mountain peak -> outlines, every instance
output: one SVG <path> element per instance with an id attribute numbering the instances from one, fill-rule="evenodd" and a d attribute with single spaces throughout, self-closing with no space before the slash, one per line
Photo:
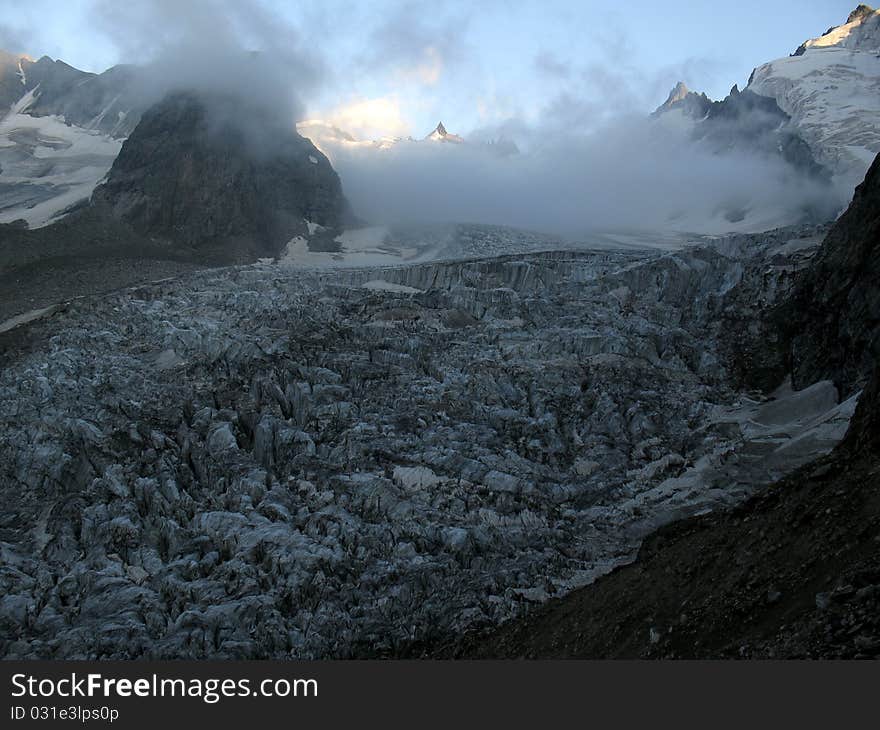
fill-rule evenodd
<path id="1" fill-rule="evenodd" d="M 793 56 L 801 56 L 808 50 L 812 48 L 840 47 L 852 50 L 860 50 L 875 51 L 880 49 L 880 13 L 872 7 L 861 3 L 849 15 L 845 23 L 841 25 L 832 27 L 819 37 L 808 40 L 804 43 L 794 52 Z"/>
<path id="2" fill-rule="evenodd" d="M 690 89 L 688 87 L 683 81 L 678 81 L 670 92 L 665 104 L 669 105 L 682 100 L 690 93 Z"/>
<path id="3" fill-rule="evenodd" d="M 705 94 L 698 94 L 690 90 L 683 81 L 679 81 L 670 92 L 665 102 L 653 112 L 653 116 L 659 116 L 668 111 L 681 108 L 688 117 L 699 118 L 704 116 L 711 102 Z"/>
<path id="4" fill-rule="evenodd" d="M 851 12 L 846 21 L 847 24 L 862 20 L 863 20 L 876 12 L 874 8 L 865 4 L 859 4 L 855 10 Z"/>
<path id="5" fill-rule="evenodd" d="M 425 139 L 434 141 L 460 143 L 464 141 L 463 138 L 458 135 L 449 133 L 441 121 L 437 126 Z"/>

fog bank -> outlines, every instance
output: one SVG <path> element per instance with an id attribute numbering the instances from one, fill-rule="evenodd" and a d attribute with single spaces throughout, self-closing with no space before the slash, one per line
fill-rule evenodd
<path id="1" fill-rule="evenodd" d="M 403 141 L 389 149 L 336 144 L 327 149 L 356 213 L 368 220 L 381 223 L 461 221 L 500 224 L 570 235 L 591 231 L 662 230 L 714 233 L 736 230 L 758 230 L 805 221 L 823 221 L 835 216 L 852 194 L 808 178 L 781 160 L 739 150 L 722 154 L 692 140 L 687 132 L 631 113 L 585 135 L 544 132 L 521 124 L 507 124 L 506 132 L 519 130 L 520 154 L 498 156 L 495 146 L 474 142 L 459 145 Z"/>

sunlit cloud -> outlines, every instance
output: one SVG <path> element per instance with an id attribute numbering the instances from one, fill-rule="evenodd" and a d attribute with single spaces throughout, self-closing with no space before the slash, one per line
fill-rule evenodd
<path id="1" fill-rule="evenodd" d="M 326 121 L 346 131 L 357 139 L 371 139 L 386 136 L 401 136 L 409 133 L 409 127 L 404 119 L 400 101 L 397 96 L 392 94 L 383 97 L 354 99 L 320 116 Z"/>

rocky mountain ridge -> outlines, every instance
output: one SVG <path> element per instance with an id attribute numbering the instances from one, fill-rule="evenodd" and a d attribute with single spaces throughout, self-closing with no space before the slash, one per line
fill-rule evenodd
<path id="1" fill-rule="evenodd" d="M 880 12 L 861 4 L 849 16 L 845 24 L 829 29 L 823 36 L 805 42 L 794 54 L 756 67 L 742 92 L 736 85 L 725 100 L 713 102 L 704 94 L 692 93 L 682 81 L 674 87 L 666 101 L 654 113 L 654 117 L 679 116 L 692 128 L 695 139 L 707 139 L 718 148 L 738 146 L 742 149 L 772 156 L 777 148 L 783 159 L 809 175 L 833 177 L 837 187 L 851 189 L 861 181 L 874 158 L 880 151 L 880 60 Z M 729 124 L 735 117 L 747 121 L 743 126 Z"/>
<path id="2" fill-rule="evenodd" d="M 100 74 L 81 71 L 59 60 L 44 56 L 35 61 L 25 56 L 0 51 L 0 117 L 4 115 L 27 95 L 34 97 L 28 105 L 28 114 L 37 117 L 53 116 L 63 118 L 66 124 L 119 139 L 127 137 L 137 124 L 144 106 L 136 97 L 132 87 L 136 79 L 137 68 L 127 65 L 116 65 Z"/>
<path id="3" fill-rule="evenodd" d="M 678 81 L 670 92 L 665 102 L 656 109 L 651 115 L 655 118 L 672 111 L 678 110 L 687 117 L 696 120 L 704 119 L 713 101 L 705 93 L 692 92 L 683 81 Z"/>

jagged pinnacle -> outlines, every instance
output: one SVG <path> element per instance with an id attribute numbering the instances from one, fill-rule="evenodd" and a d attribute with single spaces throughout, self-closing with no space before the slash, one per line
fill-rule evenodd
<path id="1" fill-rule="evenodd" d="M 860 20 L 871 15 L 875 12 L 874 8 L 865 4 L 859 4 L 855 10 L 851 12 L 847 19 L 846 23 L 851 23 L 857 20 Z"/>
<path id="2" fill-rule="evenodd" d="M 679 81 L 671 91 L 667 99 L 666 104 L 671 104 L 677 101 L 683 100 L 690 92 L 690 91 L 685 82 Z"/>

